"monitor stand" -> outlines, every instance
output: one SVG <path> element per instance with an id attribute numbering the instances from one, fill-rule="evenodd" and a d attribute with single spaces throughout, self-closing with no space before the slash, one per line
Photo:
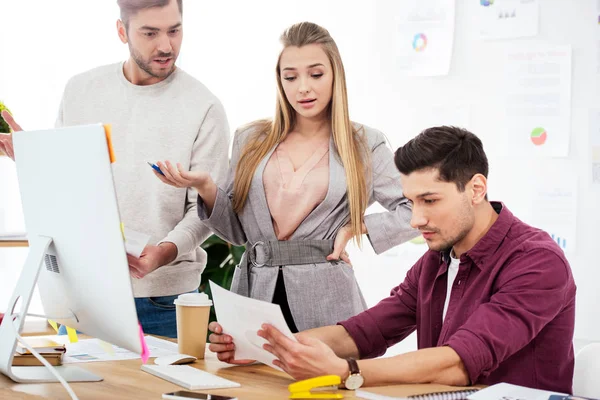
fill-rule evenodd
<path id="1" fill-rule="evenodd" d="M 9 302 L 6 314 L 0 326 L 0 372 L 16 382 L 23 383 L 33 383 L 58 382 L 57 378 L 44 366 L 31 366 L 13 367 L 12 362 L 18 341 L 16 332 L 21 332 L 34 290 L 46 252 L 52 242 L 52 238 L 44 236 L 29 237 L 29 252 L 24 266 L 12 296 Z M 67 382 L 82 382 L 101 381 L 102 378 L 81 368 L 73 366 L 55 366 L 57 371 Z M 21 300 L 21 310 L 15 315 L 15 308 L 19 300 Z M 15 318 L 18 322 L 18 326 L 13 326 Z"/>

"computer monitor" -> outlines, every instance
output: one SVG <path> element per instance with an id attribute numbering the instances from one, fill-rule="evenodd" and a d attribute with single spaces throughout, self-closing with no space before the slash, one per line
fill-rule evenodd
<path id="1" fill-rule="evenodd" d="M 140 330 L 135 306 L 113 178 L 111 163 L 110 137 L 102 124 L 39 131 L 14 132 L 14 140 L 17 172 L 29 245 L 29 253 L 0 328 L 0 371 L 17 382 L 51 382 L 57 379 L 44 367 L 11 367 L 17 341 L 13 324 L 21 331 L 34 287 L 37 282 L 45 316 L 91 336 L 141 354 Z M 58 370 L 67 381 L 97 381 L 101 378 L 83 369 L 72 366 L 59 366 Z M 21 310 L 14 309 L 20 300 Z M 11 314 L 17 315 L 14 323 Z"/>

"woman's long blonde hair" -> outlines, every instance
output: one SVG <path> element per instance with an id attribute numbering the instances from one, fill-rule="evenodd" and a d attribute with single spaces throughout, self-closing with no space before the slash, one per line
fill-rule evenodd
<path id="1" fill-rule="evenodd" d="M 292 25 L 281 35 L 280 40 L 285 49 L 290 46 L 300 47 L 311 44 L 319 44 L 325 52 L 333 68 L 333 82 L 332 99 L 328 108 L 335 147 L 345 170 L 350 216 L 351 229 L 357 242 L 361 244 L 362 223 L 368 200 L 366 176 L 368 156 L 365 139 L 353 127 L 349 117 L 345 72 L 339 51 L 336 44 L 327 30 L 313 23 L 303 22 Z M 286 135 L 294 129 L 296 122 L 296 112 L 286 98 L 281 81 L 280 66 L 281 52 L 276 67 L 277 86 L 278 91 L 275 118 L 271 121 L 264 120 L 254 123 L 252 129 L 256 132 L 243 148 L 235 173 L 234 186 L 233 207 L 235 212 L 241 212 L 247 199 L 252 179 L 259 164 L 272 148 L 285 139 Z"/>

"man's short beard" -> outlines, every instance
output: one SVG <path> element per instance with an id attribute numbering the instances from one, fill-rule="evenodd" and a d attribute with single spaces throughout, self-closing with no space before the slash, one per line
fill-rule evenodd
<path id="1" fill-rule="evenodd" d="M 442 244 L 437 248 L 433 249 L 433 248 L 430 250 L 438 251 L 444 253 L 452 249 L 455 244 L 459 242 L 466 237 L 470 230 L 470 228 L 465 228 L 464 230 L 459 233 L 459 234 Z"/>
<path id="2" fill-rule="evenodd" d="M 158 75 L 152 71 L 152 69 L 149 64 L 145 62 L 138 52 L 129 44 L 130 54 L 134 61 L 138 66 L 138 67 L 144 71 L 149 75 L 155 78 L 166 78 L 176 69 L 174 63 L 172 67 L 165 75 Z"/>

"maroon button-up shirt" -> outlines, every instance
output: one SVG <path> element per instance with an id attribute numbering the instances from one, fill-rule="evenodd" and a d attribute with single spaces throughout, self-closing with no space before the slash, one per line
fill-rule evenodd
<path id="1" fill-rule="evenodd" d="M 549 235 L 520 221 L 502 203 L 491 203 L 500 216 L 487 233 L 472 249 L 461 255 L 459 270 L 453 285 L 447 313 L 444 322 L 442 317 L 447 288 L 449 253 L 429 251 L 409 270 L 403 283 L 392 290 L 390 296 L 369 310 L 340 323 L 356 342 L 361 358 L 372 358 L 383 354 L 387 348 L 402 340 L 416 329 L 419 349 L 447 345 L 454 349 L 463 361 L 472 383 L 486 385 L 504 382 L 559 392 L 571 393 L 574 363 L 573 338 L 576 288 L 569 265 L 562 251 Z"/>

